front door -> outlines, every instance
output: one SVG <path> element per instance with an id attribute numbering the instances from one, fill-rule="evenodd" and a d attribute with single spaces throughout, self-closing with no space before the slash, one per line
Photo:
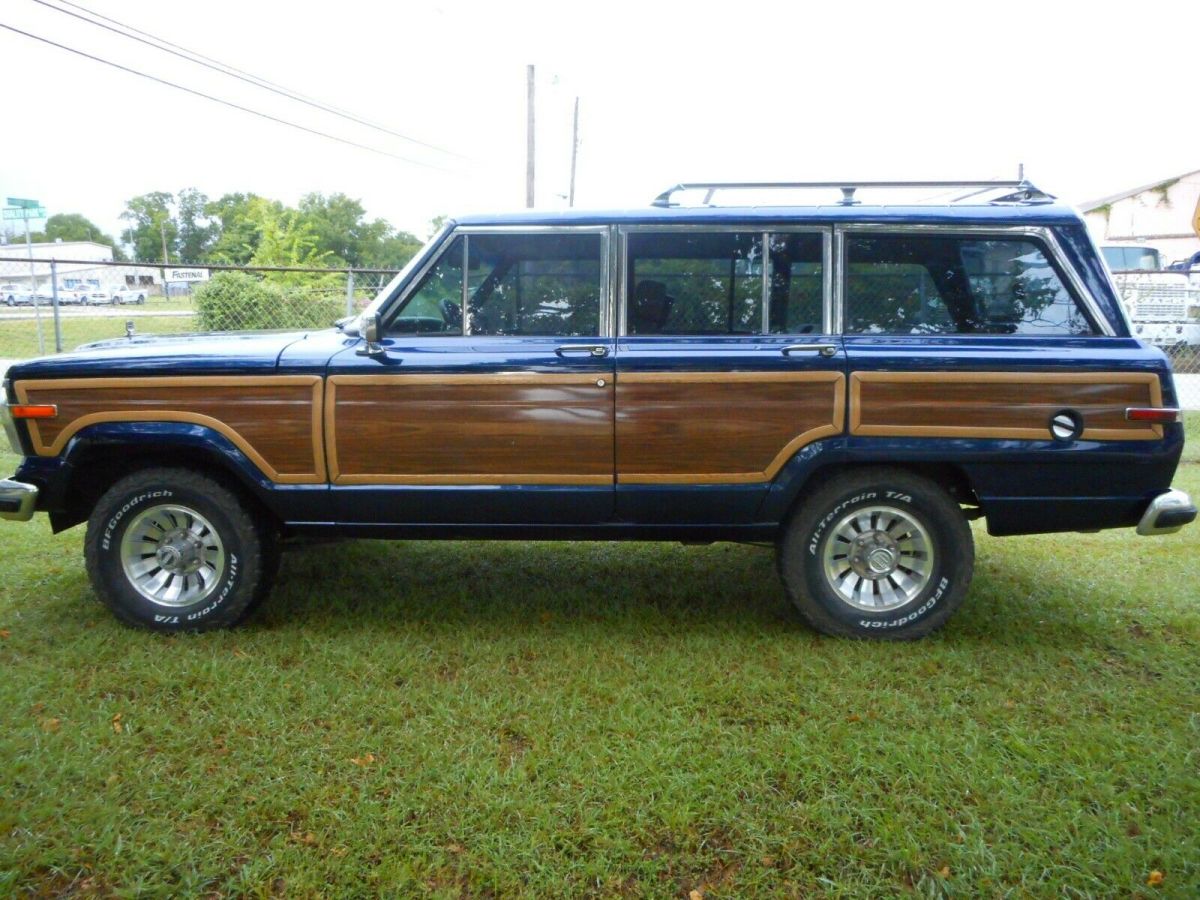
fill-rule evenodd
<path id="1" fill-rule="evenodd" d="M 340 500 L 340 517 L 346 522 L 465 524 L 539 523 L 588 524 L 609 520 L 613 510 L 613 455 L 614 345 L 607 328 L 607 230 L 602 228 L 567 228 L 526 232 L 501 229 L 463 229 L 447 242 L 446 249 L 382 316 L 384 354 L 370 358 L 350 349 L 332 359 L 326 391 L 326 434 L 331 482 Z"/>
<path id="2" fill-rule="evenodd" d="M 799 451 L 816 441 L 843 433 L 845 401 L 845 358 L 840 338 L 830 333 L 829 277 L 830 233 L 825 227 L 762 230 L 689 226 L 665 227 L 631 227 L 623 234 L 623 326 L 617 352 L 616 451 L 618 516 L 637 522 L 692 525 L 752 521 L 772 480 Z"/>

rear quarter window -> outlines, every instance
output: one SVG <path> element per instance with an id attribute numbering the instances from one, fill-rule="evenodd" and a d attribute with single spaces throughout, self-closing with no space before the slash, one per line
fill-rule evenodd
<path id="1" fill-rule="evenodd" d="M 845 332 L 851 334 L 909 335 L 948 334 L 1083 336 L 1098 332 L 1037 241 L 1023 238 L 978 238 L 946 235 L 865 233 L 848 236 L 846 243 Z"/>

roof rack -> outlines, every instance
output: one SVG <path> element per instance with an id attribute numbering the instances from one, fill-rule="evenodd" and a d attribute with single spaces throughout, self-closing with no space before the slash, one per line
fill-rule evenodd
<path id="1" fill-rule="evenodd" d="M 989 200 L 990 203 L 1032 203 L 1047 202 L 1054 197 L 1040 190 L 1027 180 L 1012 181 L 994 180 L 970 181 L 835 181 L 813 182 L 699 182 L 679 183 L 658 195 L 651 204 L 657 207 L 679 206 L 671 201 L 672 195 L 680 191 L 695 190 L 707 190 L 703 205 L 711 205 L 712 198 L 718 191 L 739 190 L 804 190 L 837 189 L 843 193 L 839 205 L 851 206 L 860 203 L 855 198 L 855 192 L 860 189 L 939 189 L 972 188 L 977 189 L 950 202 L 956 202 L 996 189 L 1011 189 L 1011 193 Z"/>

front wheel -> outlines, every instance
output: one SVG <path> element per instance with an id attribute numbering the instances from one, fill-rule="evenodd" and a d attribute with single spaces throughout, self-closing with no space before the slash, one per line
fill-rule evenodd
<path id="1" fill-rule="evenodd" d="M 925 636 L 943 625 L 963 602 L 973 573 L 974 549 L 970 528 L 958 504 L 935 482 L 901 469 L 863 469 L 838 475 L 805 498 L 787 526 L 777 548 L 778 567 L 788 593 L 808 624 L 829 635 L 861 638 L 912 639 Z"/>
<path id="2" fill-rule="evenodd" d="M 90 579 L 100 600 L 124 623 L 164 632 L 209 630 L 234 625 L 269 588 L 276 535 L 252 513 L 242 498 L 208 476 L 187 469 L 159 468 L 137 472 L 117 482 L 101 498 L 89 519 L 84 552 Z"/>

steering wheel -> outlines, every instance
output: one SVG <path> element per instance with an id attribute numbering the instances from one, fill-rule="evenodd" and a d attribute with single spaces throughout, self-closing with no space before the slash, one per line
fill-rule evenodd
<path id="1" fill-rule="evenodd" d="M 444 298 L 439 301 L 439 307 L 440 313 L 445 324 L 449 326 L 460 327 L 462 323 L 461 307 L 456 303 L 447 298 Z"/>

